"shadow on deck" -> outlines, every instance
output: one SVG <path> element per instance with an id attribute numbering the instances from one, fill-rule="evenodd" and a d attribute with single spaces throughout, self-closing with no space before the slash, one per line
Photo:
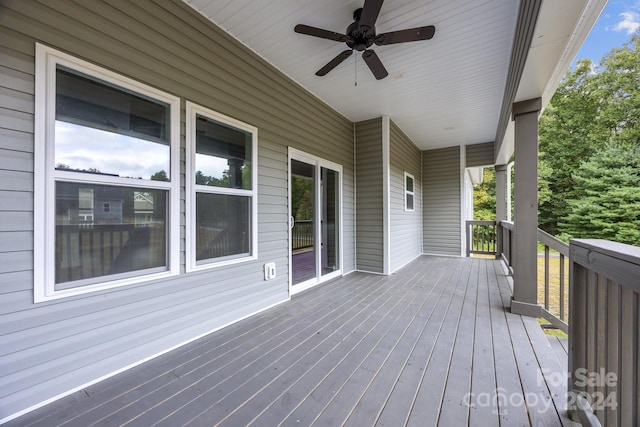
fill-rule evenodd
<path id="1" fill-rule="evenodd" d="M 242 321 L 10 422 L 9 425 L 59 425 L 82 426 L 98 425 L 165 426 L 191 425 L 268 426 L 282 425 L 425 426 L 572 425 L 566 417 L 566 359 L 560 361 L 535 319 L 510 314 L 507 309 L 511 295 L 507 277 L 499 261 L 468 258 L 443 258 L 423 256 L 390 277 L 355 273 L 296 296 L 289 302 Z"/>

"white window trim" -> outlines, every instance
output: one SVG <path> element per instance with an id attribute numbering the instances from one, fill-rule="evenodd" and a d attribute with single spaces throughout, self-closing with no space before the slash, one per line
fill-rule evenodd
<path id="1" fill-rule="evenodd" d="M 404 210 L 407 212 L 414 212 L 415 210 L 415 179 L 413 175 L 405 171 L 403 175 L 404 198 Z M 413 199 L 413 208 L 409 209 L 408 207 L 407 209 L 407 195 L 411 195 Z M 413 183 L 413 191 L 409 191 L 407 188 L 407 177 L 411 178 L 411 179 Z"/>
<path id="2" fill-rule="evenodd" d="M 80 59 L 43 45 L 36 42 L 35 69 L 34 188 L 34 303 L 94 292 L 173 276 L 179 274 L 180 206 L 180 145 L 180 98 Z M 55 185 L 56 179 L 63 181 L 77 181 L 91 184 L 114 185 L 163 189 L 169 192 L 167 220 L 168 238 L 168 264 L 166 271 L 113 280 L 61 290 L 55 290 L 55 216 L 50 213 L 55 211 Z M 93 179 L 69 172 L 55 171 L 54 154 L 56 87 L 56 68 L 58 64 L 108 82 L 117 86 L 168 104 L 170 109 L 170 182 L 144 181 L 129 178 Z"/>
<path id="3" fill-rule="evenodd" d="M 211 269 L 250 261 L 258 259 L 258 132 L 258 128 L 186 100 L 186 269 L 187 273 Z M 250 133 L 252 137 L 252 183 L 251 190 L 195 185 L 195 165 L 196 143 L 195 132 L 197 115 L 199 115 Z M 196 260 L 196 240 L 195 236 L 196 220 L 196 192 L 244 196 L 251 196 L 251 233 L 250 254 L 246 256 L 241 256 L 198 264 Z"/>

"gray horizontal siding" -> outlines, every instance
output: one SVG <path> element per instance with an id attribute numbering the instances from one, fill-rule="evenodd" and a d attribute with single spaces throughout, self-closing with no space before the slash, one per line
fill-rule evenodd
<path id="1" fill-rule="evenodd" d="M 453 255 L 461 255 L 461 196 L 460 147 L 455 147 L 441 149 L 422 152 L 422 178 L 423 200 L 423 253 Z"/>
<path id="2" fill-rule="evenodd" d="M 384 257 L 383 215 L 382 138 L 382 119 L 379 118 L 357 123 L 355 127 L 356 133 L 356 205 L 357 209 L 356 216 L 356 266 L 358 270 L 382 273 Z"/>
<path id="3" fill-rule="evenodd" d="M 390 244 L 391 272 L 395 271 L 422 253 L 422 237 L 421 152 L 393 121 L 391 121 L 390 130 Z M 405 171 L 414 176 L 414 212 L 405 212 L 404 174 Z"/>
<path id="4" fill-rule="evenodd" d="M 465 153 L 466 167 L 489 166 L 494 164 L 494 145 L 494 142 L 470 145 L 465 146 Z"/>
<path id="5" fill-rule="evenodd" d="M 0 419 L 149 357 L 288 298 L 287 149 L 288 145 L 343 165 L 344 253 L 344 272 L 354 270 L 354 216 L 353 127 L 349 121 L 318 100 L 180 1 L 161 0 L 143 3 L 122 0 L 86 3 L 61 0 L 53 8 L 46 2 L 12 0 L 0 2 L 0 248 Z M 258 127 L 258 170 L 258 261 L 197 273 L 184 274 L 184 185 L 181 191 L 181 259 L 183 275 L 173 278 L 33 305 L 33 208 L 34 50 L 37 41 Z M 279 275 L 271 282 L 263 282 L 262 263 L 274 260 Z M 184 184 L 184 150 L 182 146 L 181 180 Z M 182 102 L 181 127 L 184 141 L 184 106 Z"/>

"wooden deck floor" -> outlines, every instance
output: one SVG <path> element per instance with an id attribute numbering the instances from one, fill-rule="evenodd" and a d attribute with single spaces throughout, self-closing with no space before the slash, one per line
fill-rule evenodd
<path id="1" fill-rule="evenodd" d="M 139 426 L 283 425 L 416 426 L 551 426 L 572 425 L 564 415 L 565 389 L 557 354 L 535 320 L 510 314 L 504 307 L 510 302 L 510 287 L 499 262 L 485 259 L 421 257 L 391 277 L 355 273 L 294 297 L 292 301 L 238 323 L 12 421 L 10 425 L 64 426 L 116 425 Z"/>
<path id="2" fill-rule="evenodd" d="M 307 280 L 312 279 L 316 276 L 315 259 L 315 252 L 312 250 L 308 250 L 303 252 L 299 252 L 292 255 L 292 266 L 293 284 L 295 285 L 303 282 Z"/>

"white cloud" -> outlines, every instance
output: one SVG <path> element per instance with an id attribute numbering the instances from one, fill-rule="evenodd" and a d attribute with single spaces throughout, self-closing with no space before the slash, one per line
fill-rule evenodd
<path id="1" fill-rule="evenodd" d="M 89 169 L 94 168 L 104 173 L 109 173 L 124 177 L 129 177 L 149 179 L 151 175 L 162 170 L 169 172 L 169 160 L 170 150 L 169 146 L 141 139 L 60 121 L 56 121 L 55 132 L 56 137 L 55 148 L 55 164 L 63 164 L 73 169 Z"/>
<path id="2" fill-rule="evenodd" d="M 628 36 L 636 32 L 640 26 L 640 14 L 633 12 L 624 12 L 619 15 L 622 19 L 613 29 L 613 31 L 620 32 L 625 31 Z"/>

